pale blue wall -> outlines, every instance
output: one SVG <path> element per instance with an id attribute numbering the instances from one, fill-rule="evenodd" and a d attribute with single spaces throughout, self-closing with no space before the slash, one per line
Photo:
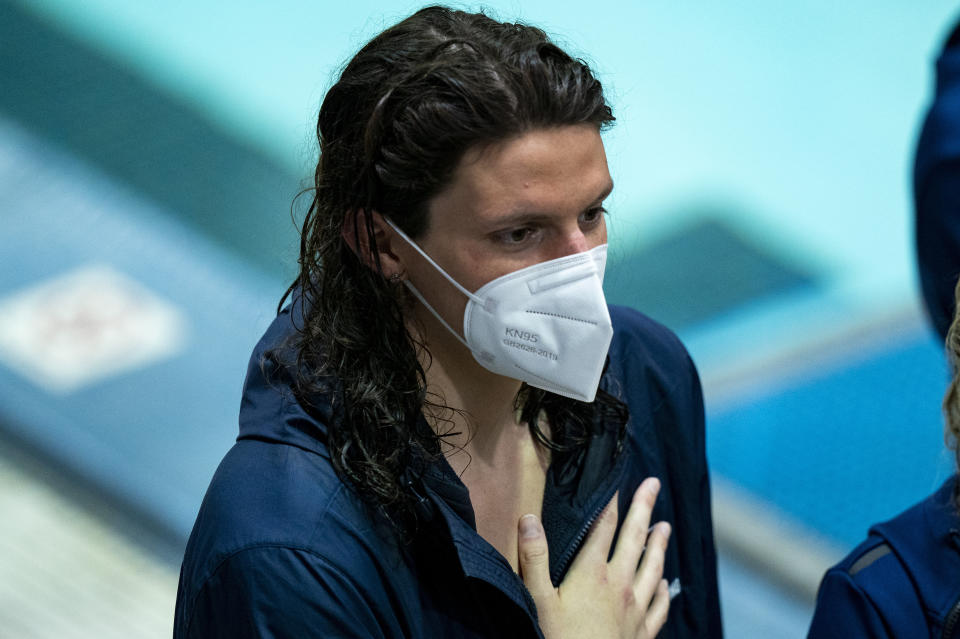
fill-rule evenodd
<path id="1" fill-rule="evenodd" d="M 603 4 L 541 1 L 487 3 L 497 15 L 538 23 L 593 63 L 609 90 L 619 122 L 606 141 L 615 179 L 613 257 L 678 223 L 677 211 L 699 201 L 723 202 L 747 233 L 786 256 L 825 275 L 816 299 L 786 299 L 756 310 L 762 326 L 799 316 L 808 328 L 832 320 L 825 307 L 844 306 L 844 314 L 869 314 L 915 297 L 909 222 L 908 167 L 918 121 L 930 89 L 932 56 L 957 8 L 952 1 L 771 3 L 754 0 L 718 2 L 619 2 Z M 310 133 L 314 111 L 337 68 L 370 36 L 420 5 L 409 2 L 223 2 L 215 1 L 129 2 L 122 0 L 34 0 L 27 5 L 114 53 L 167 89 L 185 97 L 225 127 L 307 175 L 314 151 Z"/>

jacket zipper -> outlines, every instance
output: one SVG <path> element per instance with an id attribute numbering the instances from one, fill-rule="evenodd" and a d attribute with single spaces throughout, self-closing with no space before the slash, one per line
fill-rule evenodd
<path id="1" fill-rule="evenodd" d="M 942 635 L 941 634 L 942 639 L 952 639 L 955 631 L 960 621 L 960 596 L 953 605 L 945 619 L 944 629 Z"/>
<path id="2" fill-rule="evenodd" d="M 952 639 L 955 631 L 960 621 L 960 598 L 959 596 L 946 616 L 942 635 L 942 639 Z M 957 550 L 960 551 L 960 530 L 955 529 L 950 531 L 950 538 Z"/>
<path id="3" fill-rule="evenodd" d="M 601 501 L 601 505 L 593 511 L 567 551 L 557 565 L 557 569 L 556 573 L 551 573 L 551 581 L 555 584 L 559 581 L 558 575 L 563 574 L 566 570 L 573 557 L 579 549 L 584 539 L 606 505 L 614 493 L 610 493 L 605 499 Z M 535 615 L 532 620 L 539 638 L 543 638 L 543 634 L 540 628 L 538 616 L 536 613 L 536 606 L 534 601 L 528 590 L 524 586 L 523 590 L 524 596 L 531 610 L 535 611 Z"/>
<path id="4" fill-rule="evenodd" d="M 551 574 L 551 580 L 556 583 L 560 574 L 564 574 L 569 564 L 581 545 L 592 526 L 616 491 L 615 490 L 607 495 L 594 510 L 574 540 L 557 565 L 557 569 L 556 574 Z M 614 486 L 619 484 L 615 481 Z"/>

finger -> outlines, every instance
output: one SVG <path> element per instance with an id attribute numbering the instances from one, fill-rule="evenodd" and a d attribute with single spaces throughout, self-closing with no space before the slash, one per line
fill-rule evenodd
<path id="1" fill-rule="evenodd" d="M 518 549 L 520 573 L 524 583 L 538 606 L 549 597 L 556 595 L 556 591 L 550 579 L 548 547 L 544 531 L 539 519 L 535 515 L 527 514 L 520 518 L 518 525 Z"/>
<path id="2" fill-rule="evenodd" d="M 650 602 L 663 575 L 665 555 L 671 530 L 670 525 L 666 522 L 659 522 L 654 527 L 647 541 L 646 549 L 637 571 L 634 584 L 636 599 L 643 609 Z"/>
<path id="3" fill-rule="evenodd" d="M 575 571 L 584 565 L 601 566 L 606 565 L 618 520 L 618 511 L 617 502 L 619 493 L 615 493 L 593 524 L 586 540 L 571 566 L 570 571 Z"/>
<path id="4" fill-rule="evenodd" d="M 656 637 L 668 618 L 670 602 L 669 589 L 666 579 L 661 579 L 658 585 L 653 599 L 650 605 L 647 609 L 639 628 L 637 639 L 651 639 Z"/>
<path id="5" fill-rule="evenodd" d="M 651 477 L 642 482 L 635 492 L 617 540 L 617 545 L 612 560 L 612 565 L 625 576 L 631 576 L 637 569 L 643 549 L 647 540 L 651 515 L 661 485 L 657 478 Z"/>

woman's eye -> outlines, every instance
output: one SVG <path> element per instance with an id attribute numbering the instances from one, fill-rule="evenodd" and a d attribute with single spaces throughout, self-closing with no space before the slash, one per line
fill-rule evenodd
<path id="1" fill-rule="evenodd" d="M 531 239 L 536 232 L 536 229 L 529 227 L 521 227 L 509 230 L 501 233 L 501 240 L 508 244 L 521 244 Z"/>
<path id="2" fill-rule="evenodd" d="M 606 211 L 606 209 L 602 207 L 594 207 L 596 208 L 590 209 L 582 214 L 582 224 L 591 225 L 597 223 Z"/>

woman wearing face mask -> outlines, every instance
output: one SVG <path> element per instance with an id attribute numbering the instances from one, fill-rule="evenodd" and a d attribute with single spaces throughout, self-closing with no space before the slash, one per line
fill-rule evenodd
<path id="1" fill-rule="evenodd" d="M 299 274 L 282 311 L 254 352 L 244 390 L 239 437 L 211 483 L 189 543 L 181 574 L 174 634 L 178 637 L 712 637 L 721 635 L 699 381 L 690 359 L 673 334 L 633 310 L 607 307 L 601 290 L 607 239 L 603 204 L 612 187 L 600 132 L 614 117 L 591 70 L 553 45 L 539 29 L 431 6 L 378 35 L 350 61 L 322 104 L 317 127 L 320 151 L 312 203 L 303 226 Z"/>

